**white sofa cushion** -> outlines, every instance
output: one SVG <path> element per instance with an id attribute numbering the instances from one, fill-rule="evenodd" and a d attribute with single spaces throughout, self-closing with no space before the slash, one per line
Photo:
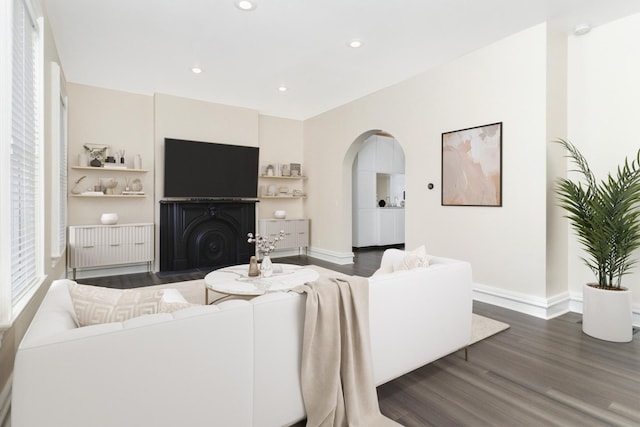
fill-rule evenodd
<path id="1" fill-rule="evenodd" d="M 140 288 L 123 290 L 73 283 L 69 283 L 68 286 L 78 325 L 79 327 L 114 322 L 120 322 L 143 315 L 159 313 L 168 313 L 186 308 L 191 306 L 176 289 L 154 289 Z"/>

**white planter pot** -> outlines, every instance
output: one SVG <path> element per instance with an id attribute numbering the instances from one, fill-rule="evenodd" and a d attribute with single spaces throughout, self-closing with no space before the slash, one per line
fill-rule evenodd
<path id="1" fill-rule="evenodd" d="M 599 289 L 584 284 L 583 291 L 583 332 L 595 338 L 613 342 L 628 342 L 632 340 L 632 295 L 630 290 L 626 289 L 618 291 Z"/>

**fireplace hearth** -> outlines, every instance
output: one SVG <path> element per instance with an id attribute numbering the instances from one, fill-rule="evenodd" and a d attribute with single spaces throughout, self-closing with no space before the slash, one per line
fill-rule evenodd
<path id="1" fill-rule="evenodd" d="M 247 233 L 255 233 L 255 201 L 170 200 L 162 200 L 160 204 L 160 271 L 178 271 L 207 268 L 211 270 L 231 265 L 248 263 L 250 258 L 255 252 L 255 246 L 247 242 Z"/>

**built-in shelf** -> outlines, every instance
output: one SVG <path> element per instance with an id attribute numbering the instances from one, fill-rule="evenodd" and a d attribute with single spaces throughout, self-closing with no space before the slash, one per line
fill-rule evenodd
<path id="1" fill-rule="evenodd" d="M 293 180 L 303 180 L 307 178 L 306 176 L 274 176 L 264 175 L 260 175 L 259 178 L 264 179 L 283 179 L 288 180 L 286 179 Z"/>
<path id="2" fill-rule="evenodd" d="M 279 195 L 277 196 L 261 196 L 258 198 L 263 199 L 299 199 L 306 198 L 306 196 L 301 196 L 283 195 Z"/>
<path id="3" fill-rule="evenodd" d="M 118 167 L 114 168 L 96 167 L 73 166 L 71 166 L 71 169 L 78 170 L 102 171 L 106 171 L 129 172 L 148 172 L 148 170 L 144 169 L 140 169 L 122 168 Z"/>

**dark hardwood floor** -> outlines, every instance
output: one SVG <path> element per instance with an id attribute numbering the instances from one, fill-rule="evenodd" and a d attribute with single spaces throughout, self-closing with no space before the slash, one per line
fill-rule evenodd
<path id="1" fill-rule="evenodd" d="M 582 333 L 580 314 L 568 313 L 551 320 L 544 320 L 491 305 L 476 302 L 473 309 L 475 313 L 511 324 L 511 328 L 473 345 L 469 350 L 469 361 L 465 361 L 463 352 L 459 351 L 380 386 L 378 392 L 381 410 L 384 414 L 406 426 L 640 426 L 640 337 L 636 333 L 631 343 L 610 343 L 592 338 Z M 303 256 L 282 258 L 276 261 L 305 265 L 313 264 L 345 273 L 369 276 L 378 267 L 382 252 L 375 250 L 356 251 L 355 265 L 340 266 Z M 191 272 L 171 275 L 149 274 L 86 279 L 81 282 L 121 287 L 142 286 L 203 277 L 207 272 Z M 446 328 L 446 325 L 422 325 L 426 327 Z"/>

